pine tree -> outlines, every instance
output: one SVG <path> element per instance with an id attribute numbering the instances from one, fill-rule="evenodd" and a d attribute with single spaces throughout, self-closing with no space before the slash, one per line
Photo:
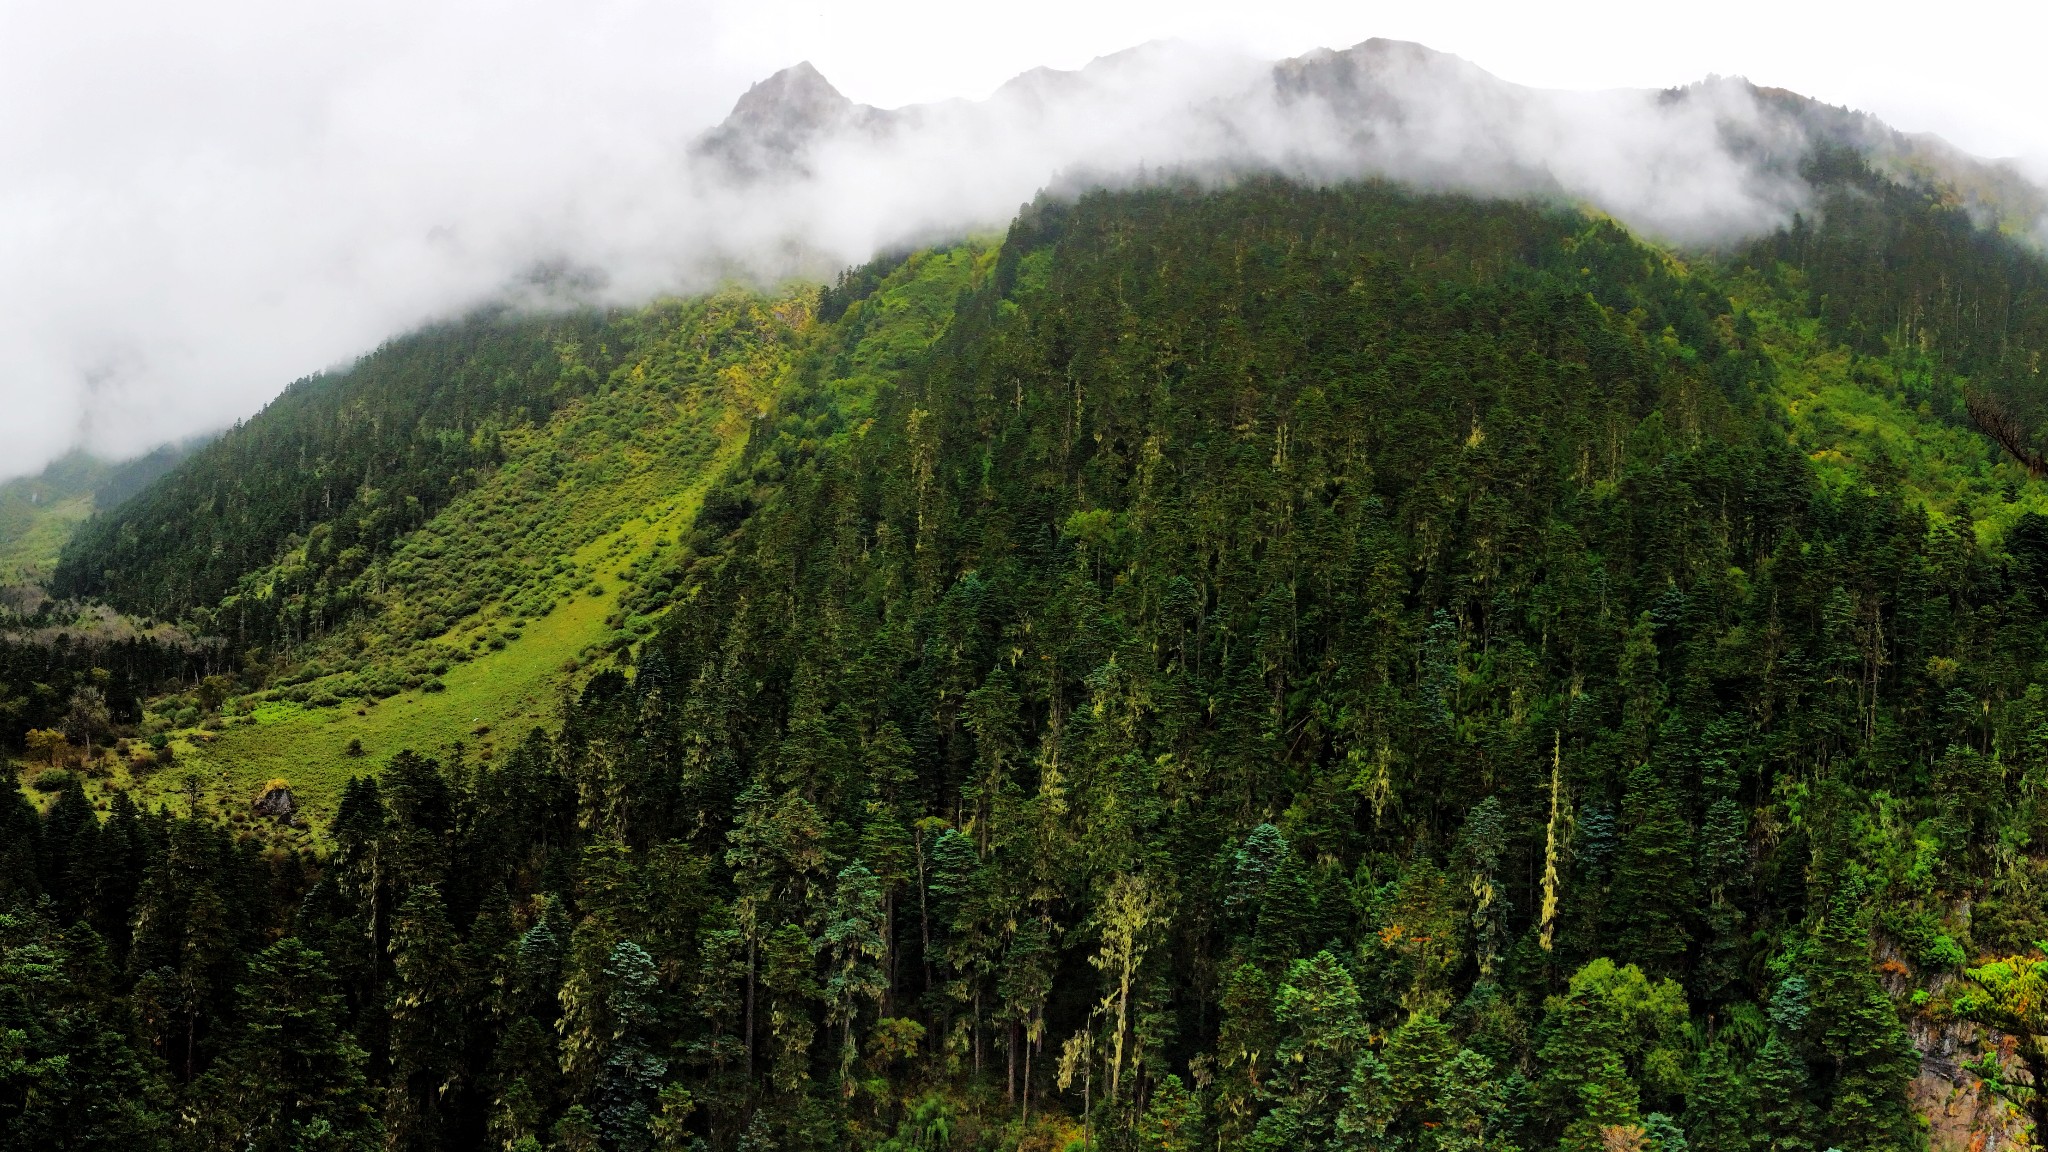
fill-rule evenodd
<path id="1" fill-rule="evenodd" d="M 1620 848 L 1613 873 L 1609 910 L 1621 954 L 1655 974 L 1675 974 L 1689 947 L 1696 915 L 1697 871 L 1691 827 L 1686 817 L 1681 782 L 1683 760 L 1671 745 L 1684 737 L 1668 728 L 1656 754 L 1631 769 L 1621 811 Z"/>
<path id="2" fill-rule="evenodd" d="M 1477 1152 L 1484 1148 L 1501 1149 L 1501 1141 L 1491 1135 L 1495 1119 L 1505 1106 L 1505 1095 L 1495 1077 L 1493 1061 L 1469 1048 L 1461 1048 L 1440 1074 L 1437 1109 L 1442 1121 L 1435 1141 L 1440 1152 Z"/>
<path id="3" fill-rule="evenodd" d="M 768 1071 L 772 1085 L 788 1097 L 801 1092 L 807 1079 L 816 1029 L 814 1011 L 821 992 L 816 979 L 817 943 L 800 924 L 784 923 L 768 934 L 761 947 L 761 984 L 770 997 L 767 1024 L 772 1045 Z"/>
<path id="4" fill-rule="evenodd" d="M 1808 1026 L 1814 1048 L 1834 1068 L 1823 1132 L 1830 1143 L 1851 1148 L 1898 1146 L 1911 1139 L 1914 1128 L 1905 1089 L 1918 1070 L 1918 1061 L 1892 1003 L 1878 982 L 1870 954 L 1869 933 L 1851 887 L 1845 886 L 1830 901 L 1814 941 L 1814 950 L 1808 965 L 1812 987 L 1812 1017 Z"/>
<path id="5" fill-rule="evenodd" d="M 1571 977 L 1565 994 L 1545 1000 L 1544 1039 L 1536 1055 L 1543 1072 L 1542 1090 L 1554 1124 L 1562 1130 L 1568 1148 L 1598 1148 L 1603 1129 L 1640 1126 L 1644 1093 L 1675 1095 L 1681 1085 L 1672 1082 L 1681 1072 L 1676 1055 L 1688 1013 L 1683 993 L 1673 980 L 1650 981 L 1633 965 L 1619 966 L 1603 957 L 1587 964 Z"/>
<path id="6" fill-rule="evenodd" d="M 644 949 L 629 940 L 615 944 L 605 966 L 606 1015 L 610 1025 L 610 1043 L 598 1090 L 595 1117 L 598 1131 L 611 1148 L 624 1152 L 645 1152 L 651 1142 L 653 1109 L 668 1063 L 655 1052 L 659 986 L 653 961 Z"/>
<path id="7" fill-rule="evenodd" d="M 1813 1091 L 1809 1067 L 1785 1028 L 1774 1023 L 1763 1045 L 1747 1071 L 1757 1095 L 1757 1115 L 1770 1152 L 1815 1152 L 1819 1120 L 1812 1098 Z"/>
<path id="8" fill-rule="evenodd" d="M 145 1060 L 124 1031 L 121 1004 L 106 994 L 112 971 L 94 932 L 80 924 L 60 933 L 34 910 L 0 911 L 0 1034 L 6 1037 L 0 1060 L 0 1145 L 34 1149 L 127 1149 L 156 1152 L 167 1149 L 172 1135 L 171 1097 L 153 1062 Z"/>
<path id="9" fill-rule="evenodd" d="M 1460 834 L 1460 850 L 1471 870 L 1470 884 L 1473 902 L 1470 918 L 1477 961 L 1482 979 L 1492 976 L 1498 958 L 1505 948 L 1510 910 L 1500 871 L 1506 844 L 1506 814 L 1498 796 L 1489 796 L 1472 809 Z"/>
<path id="10" fill-rule="evenodd" d="M 1294 963 L 1277 995 L 1274 1012 L 1282 1038 L 1275 1055 L 1275 1076 L 1262 1092 L 1272 1105 L 1244 1144 L 1249 1149 L 1318 1147 L 1330 1139 L 1348 1097 L 1355 1059 L 1364 1048 L 1367 1032 L 1357 991 L 1348 971 L 1326 951 Z"/>
<path id="11" fill-rule="evenodd" d="M 391 1080 L 385 1112 L 385 1126 L 391 1148 L 427 1152 L 443 1146 L 443 1103 L 458 1086 L 462 1071 L 462 995 L 465 984 L 459 962 L 458 941 L 449 925 L 438 887 L 420 884 L 409 892 L 394 918 L 390 949 L 393 963 L 390 1042 Z"/>
<path id="12" fill-rule="evenodd" d="M 1726 1044 L 1715 1041 L 1702 1048 L 1692 1072 L 1683 1116 L 1687 1145 L 1694 1152 L 1753 1152 L 1759 1142 L 1757 1110 L 1754 1090 L 1735 1067 Z"/>
<path id="13" fill-rule="evenodd" d="M 1169 1074 L 1153 1092 L 1138 1131 L 1138 1147 L 1149 1152 L 1195 1152 L 1208 1146 L 1205 1139 L 1202 1108 L 1199 1098 L 1187 1089 L 1178 1075 Z"/>
<path id="14" fill-rule="evenodd" d="M 321 955 L 289 936 L 258 954 L 251 962 L 248 977 L 238 993 L 239 1026 L 201 1093 L 217 1103 L 207 1112 L 222 1145 L 262 1152 L 368 1152 L 383 1145 L 364 1070 L 365 1055 L 342 1026 L 341 997 Z"/>
<path id="15" fill-rule="evenodd" d="M 37 847 L 41 823 L 35 808 L 19 788 L 9 788 L 0 799 L 0 901 L 11 903 L 27 903 L 41 892 L 37 871 L 38 856 Z"/>
<path id="16" fill-rule="evenodd" d="M 864 1003 L 878 1003 L 885 988 L 879 962 L 884 954 L 884 923 L 880 886 L 876 878 L 858 859 L 839 872 L 830 915 L 823 931 L 829 973 L 824 990 L 828 1025 L 838 1025 L 841 1035 L 838 1063 L 842 1095 L 851 1095 L 853 1087 L 849 1076 L 858 1053 L 853 1027 Z"/>

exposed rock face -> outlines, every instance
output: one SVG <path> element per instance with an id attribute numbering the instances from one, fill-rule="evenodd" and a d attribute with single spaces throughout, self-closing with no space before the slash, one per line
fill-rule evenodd
<path id="1" fill-rule="evenodd" d="M 728 176 L 743 180 L 775 175 L 810 175 L 805 155 L 815 142 L 848 133 L 876 134 L 887 130 L 895 114 L 855 103 L 841 93 L 807 61 L 782 70 L 748 88 L 724 122 L 698 140 L 691 150 L 696 157 L 722 165 Z"/>
<path id="2" fill-rule="evenodd" d="M 1913 1015 L 1906 1020 L 1911 1041 L 1921 1055 L 1920 1072 L 1907 1089 L 1913 1107 L 1928 1119 L 1929 1148 L 1934 1152 L 1996 1152 L 2009 1146 L 2026 1147 L 2027 1120 L 2013 1105 L 1986 1090 L 1982 1081 L 1964 1066 L 1980 1058 L 1987 1037 L 1980 1028 L 1961 1021 L 1934 1021 L 1923 1015 Z"/>
<path id="3" fill-rule="evenodd" d="M 295 798 L 289 786 L 273 785 L 265 790 L 253 803 L 253 810 L 259 816 L 269 818 L 283 824 L 295 824 L 296 810 Z"/>
<path id="4" fill-rule="evenodd" d="M 1033 69 L 987 97 L 883 109 L 856 104 L 805 62 L 778 72 L 744 92 L 725 121 L 692 144 L 689 160 L 701 187 L 742 195 L 741 206 L 810 215 L 820 199 L 872 206 L 863 228 L 949 233 L 997 225 L 1023 200 L 1049 187 L 1057 193 L 1162 171 L 1206 180 L 1263 171 L 1313 181 L 1384 178 L 1434 189 L 1584 202 L 1663 238 L 1691 243 L 1767 233 L 1810 206 L 1812 187 L 1801 168 L 1817 144 L 1856 150 L 1878 169 L 1909 182 L 1932 176 L 1951 184 L 1980 221 L 2048 242 L 2048 194 L 2009 163 L 1978 160 L 1934 138 L 1897 133 L 1875 118 L 1739 79 L 1715 78 L 1672 90 L 1553 91 L 1506 82 L 1455 56 L 1403 41 L 1372 39 L 1343 50 L 1320 49 L 1277 62 L 1185 45 L 1150 44 L 1097 59 L 1079 70 Z M 903 238 L 875 237 L 882 248 Z"/>

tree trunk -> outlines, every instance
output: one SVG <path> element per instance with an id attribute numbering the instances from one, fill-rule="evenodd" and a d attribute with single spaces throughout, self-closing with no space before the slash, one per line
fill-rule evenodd
<path id="1" fill-rule="evenodd" d="M 1023 1065 L 1023 1078 L 1021 1104 L 1022 1121 L 1028 1124 L 1031 1099 L 1031 1080 L 1033 1049 L 1032 1042 L 1027 1039 Z"/>
<path id="2" fill-rule="evenodd" d="M 934 976 L 931 961 L 930 931 L 926 874 L 926 867 L 922 849 L 923 832 L 919 829 L 914 836 L 914 844 L 916 849 L 919 890 L 921 939 L 921 960 L 924 977 L 923 995 L 929 1000 Z"/>
<path id="3" fill-rule="evenodd" d="M 897 950 L 894 943 L 895 932 L 894 909 L 894 884 L 884 890 L 883 901 L 883 957 L 884 987 L 878 1014 L 885 1017 L 893 1015 L 893 999 L 896 983 L 896 970 Z"/>
<path id="4" fill-rule="evenodd" d="M 2043 1037 L 2024 1037 L 2019 1046 L 2019 1054 L 2029 1073 L 2033 1089 L 2028 1108 L 2029 1116 L 2034 1128 L 2034 1145 L 2039 1148 L 2044 1135 L 2048 1135 L 2048 1050 L 2044 1050 Z"/>

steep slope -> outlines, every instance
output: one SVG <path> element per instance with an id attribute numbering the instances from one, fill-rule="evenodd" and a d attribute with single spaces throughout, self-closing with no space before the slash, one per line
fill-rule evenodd
<path id="1" fill-rule="evenodd" d="M 167 446 L 129 461 L 110 462 L 76 451 L 50 464 L 40 475 L 0 482 L 0 587 L 21 583 L 37 583 L 49 579 L 72 532 L 95 512 L 112 510 L 168 472 L 191 449 L 189 445 Z"/>
<path id="2" fill-rule="evenodd" d="M 739 291 L 656 307 L 610 327 L 620 361 L 595 394 L 565 404 L 547 423 L 506 429 L 497 437 L 501 461 L 418 530 L 403 537 L 356 578 L 365 607 L 332 633 L 301 643 L 261 688 L 208 703 L 188 692 L 157 700 L 143 726 L 166 737 L 175 770 L 116 771 L 92 790 L 133 789 L 144 797 L 176 795 L 196 772 L 211 803 L 253 795 L 268 781 L 286 780 L 315 815 L 330 814 L 343 780 L 403 748 L 443 752 L 463 743 L 485 762 L 535 727 L 554 728 L 561 704 L 590 673 L 649 633 L 673 592 L 672 558 L 698 515 L 708 486 L 731 466 L 757 418 L 801 358 L 813 324 L 814 294 L 801 289 L 774 299 Z M 977 259 L 972 247 L 897 263 L 877 286 L 837 387 L 850 406 L 930 341 Z M 326 546 L 327 530 L 317 526 L 304 542 L 241 582 L 258 597 L 307 583 L 301 574 Z M 240 604 L 229 596 L 214 619 L 233 620 Z"/>
<path id="3" fill-rule="evenodd" d="M 853 272 L 819 300 L 731 295 L 656 310 L 601 386 L 497 440 L 503 460 L 369 565 L 363 611 L 298 646 L 304 661 L 172 742 L 200 777 L 162 770 L 144 783 L 239 816 L 265 776 L 282 770 L 324 823 L 316 875 L 278 831 L 229 839 L 212 821 L 138 818 L 131 799 L 58 781 L 46 811 L 1 809 L 0 880 L 9 955 L 106 955 L 107 963 L 45 963 L 47 1012 L 15 1029 L 31 1070 L 64 1056 L 99 1074 L 40 1092 L 143 1102 L 64 1109 L 51 1131 L 166 1132 L 222 1148 L 301 1114 L 343 1143 L 748 1147 L 1137 1146 L 1442 1149 L 1446 1131 L 1474 1146 L 1753 1152 L 1756 1132 L 1785 1147 L 1919 1148 L 1910 1035 L 1958 1035 L 1965 964 L 2043 935 L 2048 529 L 2041 485 L 1969 428 L 1971 327 L 1882 328 L 1894 296 L 1822 292 L 1847 241 L 1885 246 L 1944 220 L 1922 201 L 1900 232 L 1853 214 L 1817 249 L 1792 231 L 1722 260 L 1679 258 L 1587 213 L 1359 186 L 1249 181 L 1221 193 L 1177 184 L 1034 203 L 999 245 L 935 251 Z M 1990 290 L 2011 266 L 1934 244 L 1912 266 Z M 322 546 L 310 533 L 239 586 L 297 588 Z M 274 1086 L 271 1017 L 301 1021 L 299 1081 Z M 136 1004 L 137 1039 L 84 1050 L 108 1004 Z"/>
<path id="4" fill-rule="evenodd" d="M 240 1147 L 251 1143 L 533 1148 L 1196 1148 L 1700 1152 L 1922 1149 L 1930 1100 L 2040 1099 L 1967 1050 L 1988 1010 L 1987 991 L 2048 933 L 2048 485 L 2031 468 L 2047 265 L 1957 197 L 1826 147 L 1794 159 L 1815 211 L 1756 243 L 1703 254 L 1653 246 L 1597 212 L 1357 184 L 1173 183 L 1034 201 L 1003 239 L 876 261 L 821 293 L 724 294 L 595 320 L 589 342 L 554 342 L 553 379 L 576 382 L 539 418 L 475 426 L 439 510 L 387 536 L 312 515 L 202 609 L 248 656 L 232 678 L 154 703 L 175 767 L 50 781 L 45 809 L 0 807 L 0 984 L 53 1007 L 8 1018 L 22 1080 L 64 1108 L 0 1114 L 8 1131 Z M 274 776 L 293 785 L 320 835 L 260 828 L 247 803 Z M 151 577 L 157 588 L 193 587 L 190 552 Z M 134 798 L 235 823 L 136 815 Z M 1988 411 L 2022 424 L 2001 443 L 1979 432 Z M 1943 1152 L 1985 1133 L 1936 1123 Z M 344 565 L 343 532 L 383 542 Z"/>
<path id="5" fill-rule="evenodd" d="M 1942 994 L 1970 955 L 2029 948 L 2042 923 L 2033 880 L 2048 864 L 2037 789 L 2048 611 L 2033 551 L 2001 557 L 1961 529 L 1989 503 L 2039 507 L 2041 485 L 2009 470 L 2002 502 L 1977 468 L 2004 468 L 1954 411 L 1888 408 L 1870 429 L 1817 421 L 1801 400 L 1900 399 L 1826 331 L 1794 268 L 1763 250 L 1734 268 L 1687 267 L 1583 217 L 1388 194 L 1251 187 L 1211 198 L 1167 189 L 1043 206 L 1016 225 L 996 267 L 906 384 L 834 437 L 755 439 L 742 466 L 752 515 L 700 524 L 687 589 L 628 682 L 593 683 L 554 746 L 470 793 L 479 821 L 517 820 L 547 788 L 570 796 L 609 885 L 702 876 L 698 935 L 626 900 L 578 906 L 682 977 L 666 987 L 698 1013 L 648 1032 L 694 1052 L 736 1032 L 774 1061 L 769 1084 L 740 1075 L 737 1047 L 679 1073 L 715 1140 L 904 1138 L 945 1105 L 1001 1147 L 1068 1140 L 1058 1110 L 1110 1133 L 1194 1131 L 1227 1147 L 1428 1147 L 1443 1127 L 1523 1147 L 1750 1147 L 1754 1134 L 1842 1147 L 1919 1147 L 1908 1031 L 1951 1030 L 1967 1001 Z M 863 907 L 879 940 L 866 1015 L 827 985 Z M 1870 451 L 1899 426 L 1940 440 L 1903 477 Z M 793 391 L 772 422 L 835 425 L 829 392 Z M 886 1078 L 910 1024 L 945 1048 Z M 757 970 L 773 1025 L 740 1016 Z M 952 1104 L 905 1100 L 904 1086 L 946 1083 Z M 888 1054 L 871 1080 L 850 1065 L 873 1046 Z M 485 875 L 536 873 L 525 856 Z"/>
<path id="6" fill-rule="evenodd" d="M 241 575 L 232 593 L 196 612 L 248 656 L 242 686 L 263 691 L 204 702 L 183 694 L 155 702 L 144 728 L 169 734 L 181 772 L 160 774 L 143 792 L 177 789 L 191 770 L 235 791 L 286 778 L 318 808 L 366 748 L 386 755 L 400 746 L 437 748 L 495 726 L 545 722 L 578 664 L 615 649 L 638 623 L 612 619 L 620 586 L 694 508 L 695 495 L 742 441 L 750 419 L 775 391 L 810 322 L 811 298 L 802 292 L 774 299 L 732 291 L 701 300 L 660 305 L 595 326 L 592 348 L 561 340 L 548 349 L 557 380 L 597 381 L 591 357 L 608 357 L 606 377 L 558 404 L 547 420 L 488 427 L 470 440 L 488 442 L 489 466 L 474 466 L 460 490 L 424 523 L 363 555 L 378 526 L 349 531 L 399 502 L 388 490 L 361 488 L 348 512 L 291 535 L 274 561 Z M 533 334 L 507 332 L 512 348 L 539 344 Z M 268 435 L 269 413 L 248 427 Z"/>
<path id="7" fill-rule="evenodd" d="M 396 539 L 419 526 L 498 462 L 500 431 L 547 417 L 562 404 L 595 389 L 615 365 L 600 353 L 586 358 L 580 349 L 597 346 L 604 318 L 588 314 L 535 319 L 488 313 L 396 340 L 348 370 L 300 380 L 255 417 L 221 436 L 135 499 L 82 527 L 66 549 L 52 582 L 59 595 L 97 597 L 134 614 L 173 619 L 210 608 L 233 593 L 245 599 L 231 627 L 244 644 L 292 643 L 352 610 L 343 588 Z M 314 555 L 305 586 L 249 588 L 243 581 L 324 524 L 331 548 Z"/>

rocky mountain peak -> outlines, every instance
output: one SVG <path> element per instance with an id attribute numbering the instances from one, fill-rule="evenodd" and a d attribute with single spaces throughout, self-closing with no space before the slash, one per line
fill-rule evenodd
<path id="1" fill-rule="evenodd" d="M 773 174 L 809 174 L 804 155 L 817 140 L 849 128 L 871 127 L 887 121 L 888 113 L 856 103 L 837 90 L 810 62 L 804 61 L 772 74 L 743 92 L 725 121 L 699 139 L 691 152 L 723 166 L 732 177 L 756 178 Z"/>

